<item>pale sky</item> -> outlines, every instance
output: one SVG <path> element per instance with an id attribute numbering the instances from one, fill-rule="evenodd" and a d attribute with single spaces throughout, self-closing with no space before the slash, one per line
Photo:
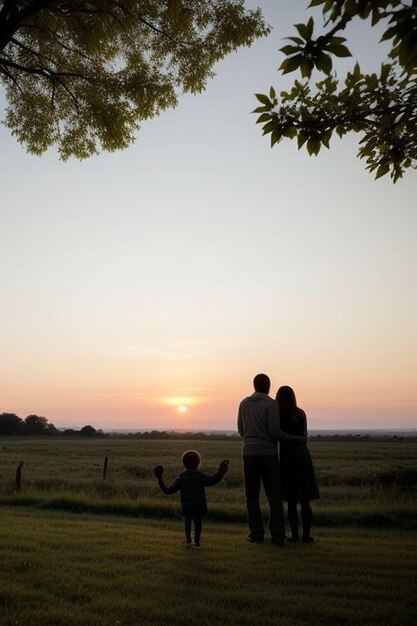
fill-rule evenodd
<path id="1" fill-rule="evenodd" d="M 271 375 L 273 396 L 282 383 L 293 386 L 313 428 L 417 428 L 417 384 L 416 209 L 417 173 L 412 170 L 394 186 L 387 177 L 375 182 L 356 157 L 356 138 L 333 139 L 331 149 L 313 159 L 289 141 L 271 150 L 250 112 L 257 105 L 253 93 L 286 87 L 297 75 L 282 78 L 276 70 L 283 57 L 278 51 L 295 22 L 306 20 L 305 1 L 279 2 L 264 0 L 258 3 L 274 30 L 270 36 L 220 62 L 205 94 L 183 98 L 178 108 L 144 124 L 135 144 L 123 152 L 104 154 L 85 161 L 60 162 L 53 150 L 39 158 L 26 153 L 4 127 L 0 129 L 1 212 L 0 285 L 2 297 L 1 319 L 0 411 L 44 415 L 58 427 L 90 423 L 98 428 L 235 428 L 237 403 L 251 392 L 252 377 L 261 370 Z M 376 47 L 367 30 L 354 30 L 351 50 L 365 56 L 364 69 L 377 69 Z M 353 60 L 346 60 L 340 68 L 352 67 Z M 181 404 L 189 410 L 178 414 Z"/>

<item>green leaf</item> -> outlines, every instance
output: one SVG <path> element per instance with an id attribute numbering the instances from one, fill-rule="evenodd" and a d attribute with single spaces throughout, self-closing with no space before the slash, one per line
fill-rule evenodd
<path id="1" fill-rule="evenodd" d="M 276 127 L 276 121 L 274 120 L 272 120 L 265 124 L 265 125 L 263 128 L 263 135 L 267 134 L 273 131 Z"/>
<path id="2" fill-rule="evenodd" d="M 271 148 L 277 143 L 279 143 L 282 137 L 278 129 L 274 129 L 271 134 Z"/>
<path id="3" fill-rule="evenodd" d="M 256 121 L 256 123 L 263 123 L 270 120 L 271 118 L 271 114 L 269 113 L 262 113 L 258 118 Z"/>
<path id="4" fill-rule="evenodd" d="M 300 150 L 305 143 L 308 139 L 309 137 L 305 131 L 301 130 L 302 131 L 299 131 L 297 139 L 298 149 Z"/>
<path id="5" fill-rule="evenodd" d="M 355 0 L 346 0 L 344 4 L 344 16 L 349 19 L 353 17 L 358 14 L 358 6 Z"/>
<path id="6" fill-rule="evenodd" d="M 260 106 L 262 107 L 258 107 L 253 110 L 252 113 L 261 113 L 266 112 L 271 110 L 271 107 L 269 106 Z"/>
<path id="7" fill-rule="evenodd" d="M 316 61 L 316 65 L 317 69 L 327 74 L 330 74 L 332 70 L 332 60 L 330 56 L 326 54 L 322 53 L 317 57 Z"/>
<path id="8" fill-rule="evenodd" d="M 303 59 L 303 57 L 300 53 L 283 61 L 279 68 L 279 70 L 281 70 L 283 74 L 286 74 L 295 71 L 300 65 Z"/>
<path id="9" fill-rule="evenodd" d="M 337 36 L 333 36 L 330 40 L 330 42 L 329 43 L 338 45 L 343 43 L 347 40 L 346 39 L 345 37 Z"/>
<path id="10" fill-rule="evenodd" d="M 394 26 L 390 28 L 385 31 L 380 39 L 380 42 L 388 40 L 393 38 L 397 33 L 397 25 Z"/>
<path id="11" fill-rule="evenodd" d="M 321 144 L 320 140 L 316 137 L 310 137 L 307 142 L 307 150 L 310 156 L 312 155 L 316 155 L 320 152 Z"/>
<path id="12" fill-rule="evenodd" d="M 380 9 L 376 7 L 372 9 L 372 19 L 371 23 L 372 27 L 376 25 L 380 20 Z"/>
<path id="13" fill-rule="evenodd" d="M 269 97 L 264 94 L 255 94 L 256 98 L 263 104 L 266 106 L 270 106 L 272 109 L 272 102 L 271 104 Z"/>
<path id="14" fill-rule="evenodd" d="M 297 136 L 297 129 L 294 127 L 289 127 L 291 128 L 287 128 L 283 133 L 283 136 L 292 139 Z"/>
<path id="15" fill-rule="evenodd" d="M 342 138 L 346 133 L 346 132 L 343 127 L 344 126 L 339 125 L 337 126 L 336 126 L 335 130 L 339 137 Z"/>
<path id="16" fill-rule="evenodd" d="M 392 65 L 390 64 L 383 64 L 382 63 L 381 68 L 380 78 L 382 82 L 385 82 L 389 76 L 390 73 L 392 69 Z"/>
<path id="17" fill-rule="evenodd" d="M 392 179 L 394 184 L 396 183 L 398 179 L 403 177 L 403 173 L 402 170 L 395 170 L 391 173 L 391 177 Z"/>
<path id="18" fill-rule="evenodd" d="M 314 156 L 317 156 L 319 153 L 321 149 L 322 145 L 321 140 L 317 138 L 318 139 L 313 139 L 311 140 L 311 144 L 314 150 L 313 153 Z M 308 141 L 307 143 L 307 149 L 308 147 Z"/>
<path id="19" fill-rule="evenodd" d="M 367 87 L 370 91 L 374 91 L 377 88 L 378 84 L 378 79 L 376 74 L 373 74 L 365 76 L 365 80 Z"/>
<path id="20" fill-rule="evenodd" d="M 314 27 L 314 21 L 313 17 L 310 17 L 306 25 L 307 33 L 307 39 L 309 40 L 313 39 L 312 38 Z"/>
<path id="21" fill-rule="evenodd" d="M 286 45 L 281 48 L 280 49 L 281 52 L 286 55 L 290 55 L 301 51 L 303 48 L 299 46 L 294 46 L 289 44 L 287 45 Z"/>
<path id="22" fill-rule="evenodd" d="M 270 89 L 270 97 L 271 101 L 276 99 L 276 93 L 274 87 L 271 86 Z"/>
<path id="23" fill-rule="evenodd" d="M 298 37 L 291 36 L 289 37 L 284 38 L 294 42 L 295 43 L 300 45 L 303 46 L 305 45 L 305 41 L 302 39 Z"/>
<path id="24" fill-rule="evenodd" d="M 330 45 L 326 46 L 326 50 L 330 52 L 336 56 L 341 58 L 346 57 L 351 57 L 352 55 L 348 48 L 344 45 L 340 44 L 328 44 Z"/>
<path id="25" fill-rule="evenodd" d="M 321 139 L 323 145 L 328 149 L 330 149 L 330 140 L 332 135 L 332 131 L 330 128 L 329 130 L 325 132 Z"/>
<path id="26" fill-rule="evenodd" d="M 359 79 L 360 78 L 361 74 L 360 66 L 358 62 L 356 62 L 354 68 L 354 72 L 353 72 L 356 78 L 356 75 Z"/>
<path id="27" fill-rule="evenodd" d="M 304 24 L 299 23 L 294 25 L 300 35 L 304 41 L 308 41 L 310 38 L 308 34 L 309 32 L 308 26 Z"/>
<path id="28" fill-rule="evenodd" d="M 385 175 L 389 170 L 389 164 L 387 163 L 384 164 L 379 166 L 376 173 L 375 180 L 376 180 Z"/>
<path id="29" fill-rule="evenodd" d="M 303 78 L 310 78 L 314 65 L 313 61 L 309 59 L 303 58 L 301 62 L 300 61 L 300 66 L 301 74 Z"/>

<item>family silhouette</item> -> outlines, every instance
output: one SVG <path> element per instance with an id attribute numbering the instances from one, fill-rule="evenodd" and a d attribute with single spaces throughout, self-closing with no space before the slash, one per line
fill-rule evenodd
<path id="1" fill-rule="evenodd" d="M 278 389 L 275 400 L 269 396 L 271 383 L 267 374 L 259 373 L 253 379 L 254 392 L 240 402 L 238 413 L 238 431 L 243 440 L 242 453 L 245 492 L 249 532 L 247 538 L 250 543 L 264 544 L 265 530 L 260 505 L 260 491 L 262 483 L 269 505 L 269 528 L 272 544 L 284 549 L 286 541 L 296 543 L 300 540 L 299 531 L 298 504 L 301 512 L 302 543 L 307 544 L 314 542 L 311 532 L 313 517 L 310 501 L 320 497 L 311 456 L 307 444 L 307 420 L 305 412 L 297 406 L 296 395 L 291 387 L 283 386 Z M 207 504 L 205 488 L 216 484 L 221 481 L 230 466 L 227 459 L 222 460 L 216 473 L 212 475 L 201 472 L 201 456 L 195 449 L 184 452 L 181 460 L 185 468 L 168 487 L 163 480 L 164 468 L 159 464 L 153 469 L 161 489 L 166 495 L 180 491 L 181 507 L 185 522 L 186 546 L 201 549 L 202 518 L 207 514 Z M 292 536 L 287 539 L 285 532 L 283 501 L 287 502 L 287 513 Z"/>

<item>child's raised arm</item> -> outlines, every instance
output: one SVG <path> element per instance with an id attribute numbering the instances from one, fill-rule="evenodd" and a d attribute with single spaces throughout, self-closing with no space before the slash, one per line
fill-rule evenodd
<path id="1" fill-rule="evenodd" d="M 218 471 L 213 475 L 203 474 L 204 480 L 204 486 L 211 486 L 216 484 L 221 481 L 223 477 L 228 470 L 229 466 L 229 460 L 225 459 L 220 462 Z"/>
<path id="2" fill-rule="evenodd" d="M 164 481 L 163 478 L 164 469 L 162 465 L 157 465 L 154 469 L 154 473 L 158 480 L 159 486 L 162 492 L 168 495 L 172 494 L 176 492 L 180 489 L 180 481 L 178 477 L 173 481 L 171 485 L 167 486 Z"/>

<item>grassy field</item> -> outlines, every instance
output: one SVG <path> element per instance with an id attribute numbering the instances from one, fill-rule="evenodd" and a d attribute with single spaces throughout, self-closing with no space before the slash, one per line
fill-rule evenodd
<path id="1" fill-rule="evenodd" d="M 223 457 L 231 460 L 230 470 L 222 483 L 208 491 L 210 517 L 215 520 L 243 522 L 245 517 L 240 450 L 240 441 L 199 441 L 110 439 L 67 439 L 3 438 L 0 442 L 0 504 L 23 503 L 45 507 L 87 512 L 166 517 L 175 517 L 179 510 L 179 497 L 168 498 L 159 491 L 153 473 L 153 466 L 161 462 L 166 469 L 166 481 L 173 479 L 181 469 L 180 458 L 184 450 L 195 447 L 202 453 L 205 471 L 214 472 Z M 310 445 L 317 472 L 322 498 L 315 505 L 316 523 L 322 525 L 400 526 L 417 528 L 416 489 L 411 485 L 404 489 L 395 484 L 391 487 L 380 480 L 381 475 L 394 479 L 406 472 L 415 472 L 417 481 L 417 442 L 397 441 L 314 441 Z M 15 469 L 20 460 L 24 460 L 22 489 L 18 497 L 14 492 Z M 109 458 L 108 479 L 104 482 L 102 478 L 103 460 L 106 454 Z"/>
<path id="2" fill-rule="evenodd" d="M 316 543 L 310 546 L 296 545 L 279 550 L 267 543 L 261 546 L 247 544 L 239 441 L 159 441 L 120 439 L 61 439 L 1 438 L 0 449 L 0 625 L 45 626 L 230 625 L 256 626 L 339 625 L 411 626 L 415 624 L 417 588 L 417 500 L 413 484 L 403 485 L 404 475 L 412 478 L 417 467 L 417 443 L 409 441 L 312 441 L 310 446 L 319 478 L 322 499 L 314 504 Z M 192 447 L 202 452 L 205 471 L 214 472 L 221 458 L 230 458 L 232 467 L 223 482 L 207 491 L 210 515 L 203 528 L 203 551 L 188 550 L 184 547 L 178 497 L 165 497 L 158 489 L 151 468 L 160 461 L 165 467 L 167 481 L 179 473 L 181 452 Z M 21 493 L 14 493 L 14 474 L 19 461 L 24 461 Z M 109 455 L 109 479 L 102 481 L 103 456 Z"/>
<path id="3" fill-rule="evenodd" d="M 14 625 L 35 626 L 41 625 L 72 626 L 200 625 L 295 626 L 299 624 L 405 626 L 415 625 L 417 565 L 417 541 L 415 536 L 404 531 L 343 529 L 321 530 L 313 546 L 289 546 L 280 550 L 268 544 L 261 546 L 246 544 L 244 525 L 206 523 L 203 551 L 187 550 L 184 546 L 180 525 L 172 521 L 146 521 L 115 517 L 79 515 L 6 507 L 0 510 L 0 623 L 4 626 Z"/>

